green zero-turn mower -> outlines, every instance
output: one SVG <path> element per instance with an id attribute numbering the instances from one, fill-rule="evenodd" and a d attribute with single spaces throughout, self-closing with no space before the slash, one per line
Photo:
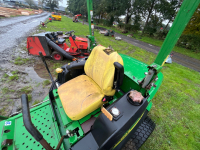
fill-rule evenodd
<path id="1" fill-rule="evenodd" d="M 0 129 L 0 148 L 4 150 L 40 150 L 44 149 L 51 150 L 55 149 L 68 150 L 97 150 L 122 149 L 129 139 L 133 137 L 133 143 L 135 143 L 137 149 L 143 144 L 153 130 L 153 123 L 147 116 L 152 106 L 152 99 L 161 85 L 163 78 L 162 72 L 160 72 L 166 58 L 170 53 L 198 5 L 200 0 L 185 0 L 182 5 L 161 49 L 153 64 L 149 66 L 135 59 L 125 55 L 114 52 L 106 51 L 105 47 L 99 46 L 95 47 L 88 58 L 76 60 L 57 69 L 58 77 L 54 82 L 51 75 L 52 83 L 49 93 L 42 102 L 30 108 L 28 104 L 28 100 L 25 94 L 21 95 L 22 108 L 22 112 L 17 112 L 9 118 L 1 116 Z M 133 102 L 129 95 L 131 91 L 136 91 L 144 97 L 141 103 Z M 89 21 L 92 15 L 92 1 L 88 0 Z"/>

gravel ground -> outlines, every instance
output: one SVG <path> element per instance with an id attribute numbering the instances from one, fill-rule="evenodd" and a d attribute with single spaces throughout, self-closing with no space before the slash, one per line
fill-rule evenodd
<path id="1" fill-rule="evenodd" d="M 21 94 L 26 93 L 28 94 L 30 105 L 32 105 L 41 101 L 42 101 L 47 94 L 50 86 L 50 81 L 43 78 L 40 78 L 34 70 L 34 63 L 42 61 L 38 57 L 30 56 L 28 55 L 26 47 L 26 36 L 36 33 L 41 32 L 40 28 L 37 28 L 41 21 L 45 21 L 49 15 L 49 13 L 43 13 L 39 15 L 25 16 L 16 17 L 12 18 L 0 19 L 0 68 L 0 115 L 8 116 L 13 113 L 21 109 L 21 100 L 20 98 Z"/>
<path id="2" fill-rule="evenodd" d="M 36 29 L 36 28 L 40 23 L 40 21 L 45 21 L 50 14 L 45 12 L 44 13 L 36 15 L 26 16 L 22 16 L 10 18 L 0 19 L 0 52 L 10 49 L 12 49 L 14 45 L 15 46 L 19 45 L 21 42 L 21 41 L 25 40 L 28 35 L 30 35 L 31 32 Z"/>

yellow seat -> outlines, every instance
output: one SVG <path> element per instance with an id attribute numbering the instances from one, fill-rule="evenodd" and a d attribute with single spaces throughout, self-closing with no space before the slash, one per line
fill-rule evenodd
<path id="1" fill-rule="evenodd" d="M 115 93 L 115 89 L 113 89 L 114 74 L 115 72 L 114 62 L 118 62 L 123 65 L 123 61 L 119 54 L 116 52 L 114 52 L 110 54 L 109 55 L 104 52 L 105 47 L 101 46 L 96 46 L 92 51 L 92 52 L 86 62 L 84 68 L 86 75 L 82 75 L 75 78 L 61 85 L 58 89 L 58 93 L 62 103 L 64 109 L 69 118 L 73 120 L 78 120 L 82 118 L 95 110 L 103 105 L 103 104 L 102 100 L 104 96 L 113 96 Z"/>

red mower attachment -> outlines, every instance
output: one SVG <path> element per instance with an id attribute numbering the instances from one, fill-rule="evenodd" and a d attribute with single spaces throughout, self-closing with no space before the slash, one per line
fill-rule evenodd
<path id="1" fill-rule="evenodd" d="M 89 55 L 90 53 L 89 48 L 90 50 L 90 43 L 89 39 L 85 38 L 77 37 L 71 33 L 74 33 L 74 31 L 69 31 L 64 34 L 69 36 L 63 36 L 63 34 L 62 32 L 58 31 L 60 32 L 48 32 L 32 35 L 34 36 L 29 36 L 27 39 L 27 47 L 29 54 L 34 55 L 39 55 L 40 50 L 44 56 L 49 56 L 53 58 L 54 60 L 59 61 L 63 60 L 63 57 L 72 60 L 76 57 L 79 58 L 83 58 Z M 67 37 L 68 37 L 71 45 L 69 47 L 66 43 L 64 38 L 61 37 Z"/>

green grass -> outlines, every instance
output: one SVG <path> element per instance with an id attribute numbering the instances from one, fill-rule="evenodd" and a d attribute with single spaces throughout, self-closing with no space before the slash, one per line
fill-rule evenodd
<path id="1" fill-rule="evenodd" d="M 6 114 L 6 107 L 2 107 L 4 108 L 0 108 L 0 114 L 3 116 L 7 115 Z"/>
<path id="2" fill-rule="evenodd" d="M 161 47 L 164 41 L 165 40 L 161 40 L 155 39 L 151 37 L 145 36 L 147 35 L 142 36 L 142 39 L 140 35 L 142 34 L 140 33 L 136 33 L 130 32 L 123 35 L 127 35 L 133 33 L 135 37 L 135 39 L 151 44 L 157 46 Z M 200 52 L 197 52 L 187 49 L 176 46 L 173 49 L 174 52 L 180 53 L 187 56 L 200 60 Z M 118 33 L 122 34 L 124 33 L 120 33 L 123 31 L 118 28 L 111 26 L 113 27 L 107 27 L 102 25 L 98 25 L 99 27 L 103 27 L 107 29 L 111 29 Z"/>
<path id="3" fill-rule="evenodd" d="M 16 91 L 11 89 L 10 89 L 6 87 L 5 87 L 1 89 L 1 92 L 3 95 L 8 93 L 11 92 L 12 92 L 12 93 Z M 8 96 L 9 96 L 9 95 L 8 94 Z M 5 97 L 6 97 L 6 96 L 5 95 Z M 7 96 L 7 98 L 8 98 L 8 97 Z"/>
<path id="4" fill-rule="evenodd" d="M 39 100 L 35 100 L 33 104 L 31 105 L 35 105 L 39 103 L 41 102 Z"/>
<path id="5" fill-rule="evenodd" d="M 7 74 L 4 74 L 3 77 L 6 78 L 10 79 L 8 80 L 7 81 L 7 82 L 15 80 L 18 80 L 19 78 L 18 73 L 17 75 L 18 71 L 13 71 L 11 72 L 12 76 L 8 76 Z M 6 80 L 7 79 L 5 79 L 5 80 Z M 2 79 L 2 81 L 3 81 L 3 80 Z"/>
<path id="6" fill-rule="evenodd" d="M 40 86 L 40 83 L 39 83 L 35 86 L 38 87 Z"/>
<path id="7" fill-rule="evenodd" d="M 33 88 L 30 86 L 26 86 L 20 89 L 19 90 L 20 94 L 23 93 L 28 94 L 32 92 Z"/>
<path id="8" fill-rule="evenodd" d="M 6 94 L 9 93 L 10 90 L 8 88 L 4 87 L 3 89 L 2 87 L 2 94 Z"/>
<path id="9" fill-rule="evenodd" d="M 14 62 L 15 65 L 21 65 L 26 63 L 31 59 L 25 58 L 17 57 Z"/>
<path id="10" fill-rule="evenodd" d="M 32 100 L 32 95 L 30 94 L 28 94 L 28 102 L 31 102 Z"/>
<path id="11" fill-rule="evenodd" d="M 19 76 L 17 75 L 12 75 L 14 76 L 10 76 L 9 79 L 10 81 L 14 80 L 18 80 Z"/>
<path id="12" fill-rule="evenodd" d="M 43 81 L 42 85 L 43 83 L 43 88 L 51 83 L 49 80 L 47 80 Z"/>
<path id="13" fill-rule="evenodd" d="M 8 76 L 6 73 L 2 76 L 5 78 L 9 77 Z"/>
<path id="14" fill-rule="evenodd" d="M 176 63 L 164 65 L 162 72 L 164 75 L 164 80 L 161 86 L 153 100 L 153 106 L 149 114 L 152 119 L 156 124 L 156 127 L 153 133 L 142 147 L 141 150 L 155 150 L 172 149 L 195 150 L 200 149 L 200 132 L 199 127 L 200 121 L 199 117 L 200 111 L 200 101 L 199 97 L 200 85 L 200 74 L 197 72 L 182 66 Z M 104 45 L 106 47 L 110 45 L 117 51 L 120 53 L 125 54 L 144 62 L 150 65 L 154 60 L 156 56 L 155 54 L 148 52 L 142 49 L 127 43 L 123 41 L 116 41 L 114 38 L 101 35 L 95 30 L 95 38 L 98 44 Z M 63 16 L 61 22 L 55 21 L 46 25 L 48 26 L 43 30 L 50 31 L 66 31 L 75 30 L 77 36 L 84 36 L 89 34 L 89 30 L 87 25 L 83 25 L 80 23 L 73 23 L 71 19 Z"/>

